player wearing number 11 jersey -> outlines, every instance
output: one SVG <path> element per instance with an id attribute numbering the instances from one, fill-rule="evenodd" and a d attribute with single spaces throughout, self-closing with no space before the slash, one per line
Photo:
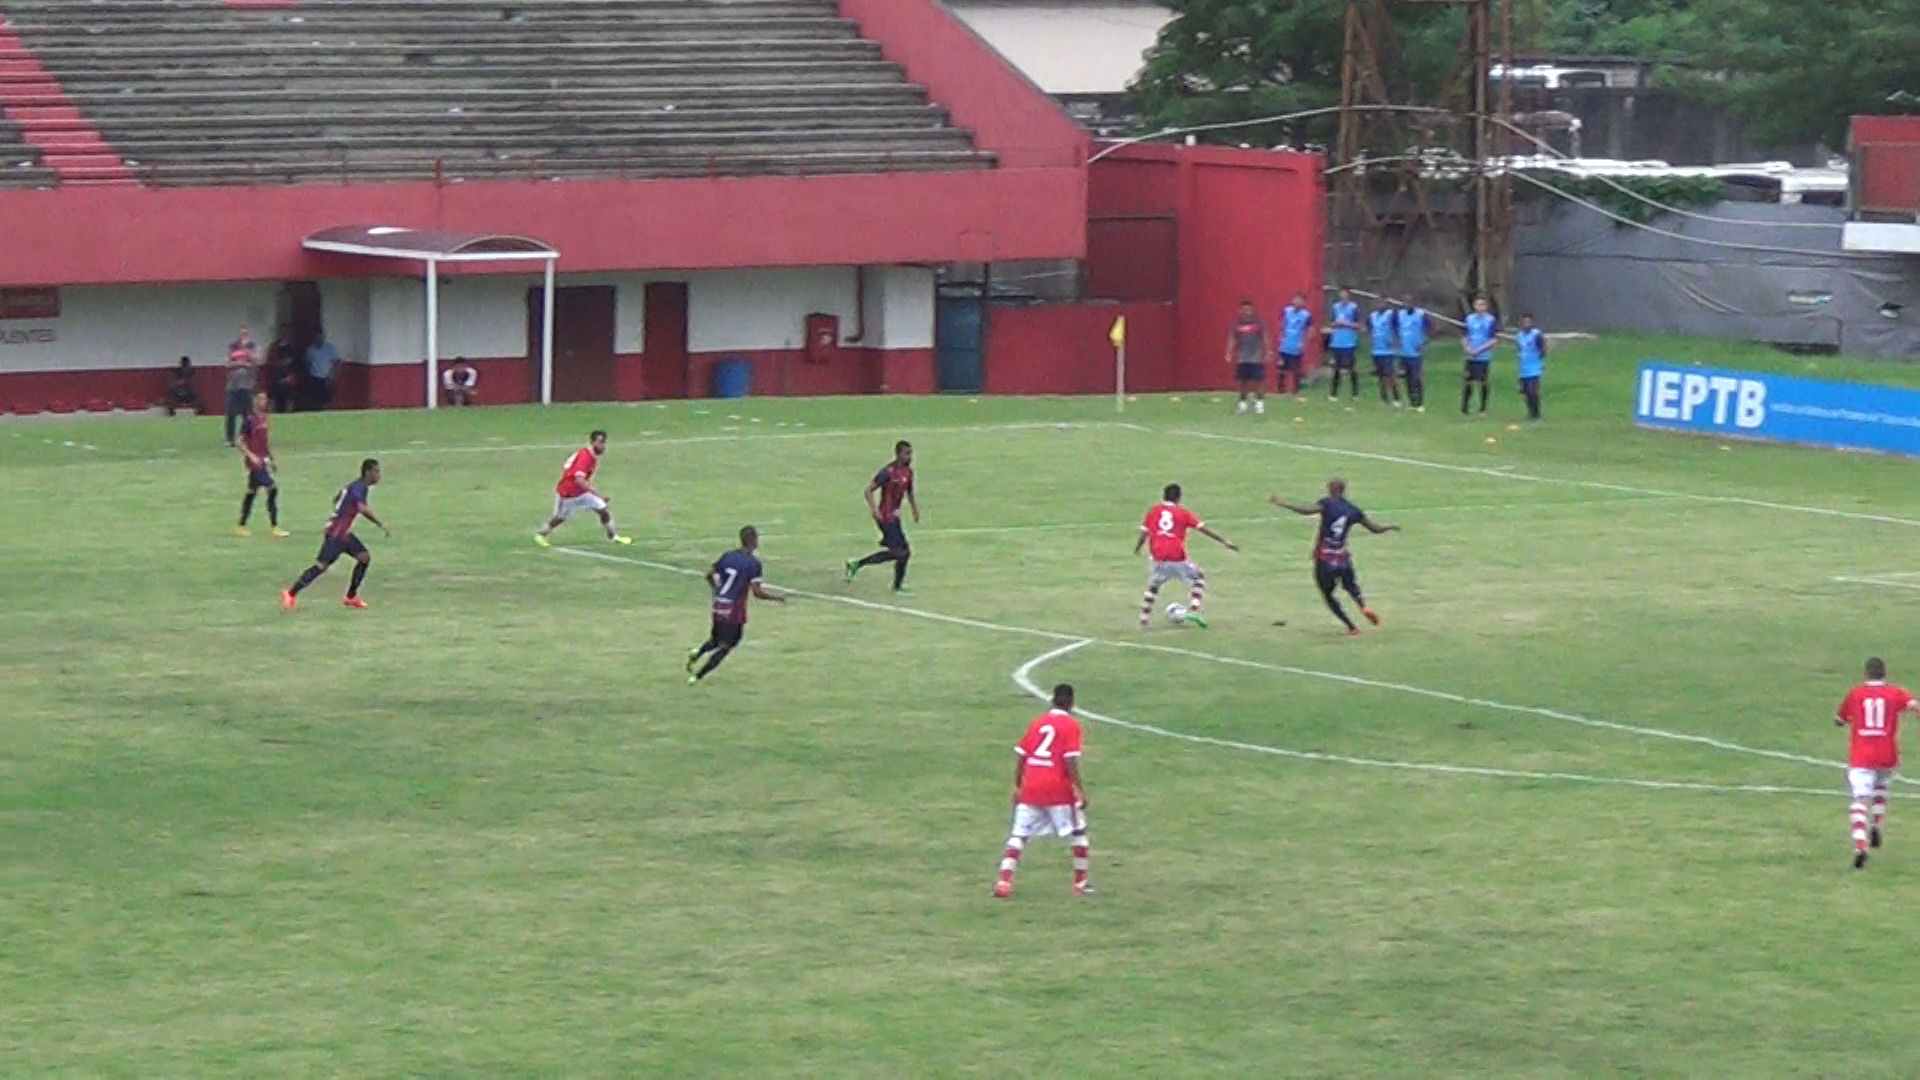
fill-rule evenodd
<path id="1" fill-rule="evenodd" d="M 1209 528 L 1194 512 L 1181 504 L 1182 490 L 1179 484 L 1170 484 L 1163 489 L 1163 501 L 1149 508 L 1143 519 L 1134 550 L 1136 557 L 1143 546 L 1150 546 L 1151 568 L 1140 616 L 1140 625 L 1144 629 L 1150 626 L 1157 593 L 1168 582 L 1179 578 L 1190 584 L 1190 596 L 1184 621 L 1203 628 L 1207 626 L 1202 611 L 1205 589 L 1204 571 L 1187 556 L 1186 536 L 1189 531 L 1196 531 L 1218 542 L 1231 551 L 1238 551 L 1237 546 Z"/>
<path id="2" fill-rule="evenodd" d="M 1033 721 L 1014 750 L 1017 756 L 1013 798 L 1013 820 L 993 894 L 1001 899 L 1011 895 L 1014 877 L 1028 838 L 1050 832 L 1068 840 L 1072 851 L 1074 895 L 1086 895 L 1093 892 L 1088 880 L 1090 853 L 1085 814 L 1086 798 L 1080 768 L 1082 737 L 1079 721 L 1073 716 L 1074 690 L 1070 684 L 1059 684 L 1053 689 L 1050 710 Z"/>
<path id="3" fill-rule="evenodd" d="M 1885 662 L 1876 656 L 1865 663 L 1865 681 L 1850 691 L 1836 712 L 1836 725 L 1850 728 L 1849 770 L 1851 834 L 1855 850 L 1853 868 L 1862 869 L 1868 860 L 1868 848 L 1880 848 L 1887 809 L 1888 790 L 1899 761 L 1897 737 L 1901 714 L 1916 707 L 1915 699 L 1906 689 L 1886 683 Z"/>

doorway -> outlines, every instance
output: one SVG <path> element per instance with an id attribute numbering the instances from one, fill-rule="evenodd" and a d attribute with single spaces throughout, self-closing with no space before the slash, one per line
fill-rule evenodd
<path id="1" fill-rule="evenodd" d="M 984 384 L 984 351 L 985 299 L 982 290 L 975 286 L 946 286 L 938 293 L 936 311 L 936 359 L 937 389 L 942 392 L 980 393 Z"/>
<path id="2" fill-rule="evenodd" d="M 683 282 L 659 282 L 646 285 L 644 299 L 644 335 L 642 365 L 643 396 L 650 399 L 687 397 L 689 392 L 688 285 Z"/>
<path id="3" fill-rule="evenodd" d="M 616 289 L 610 286 L 557 287 L 554 296 L 553 398 L 554 402 L 609 401 L 616 397 L 615 325 Z M 543 326 L 543 290 L 537 287 L 528 290 L 530 401 L 540 401 L 540 361 Z"/>

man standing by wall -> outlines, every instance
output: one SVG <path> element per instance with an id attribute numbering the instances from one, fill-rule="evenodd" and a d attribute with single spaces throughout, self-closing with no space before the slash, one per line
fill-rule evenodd
<path id="1" fill-rule="evenodd" d="M 259 352 L 248 328 L 243 326 L 239 329 L 237 337 L 229 346 L 227 358 L 225 393 L 225 441 L 229 447 L 234 446 L 239 423 L 252 411 L 259 361 Z"/>
<path id="2" fill-rule="evenodd" d="M 330 406 L 334 392 L 334 381 L 341 358 L 339 351 L 327 339 L 324 333 L 319 333 L 306 351 L 305 360 L 312 396 L 311 404 L 315 408 L 323 409 Z"/>

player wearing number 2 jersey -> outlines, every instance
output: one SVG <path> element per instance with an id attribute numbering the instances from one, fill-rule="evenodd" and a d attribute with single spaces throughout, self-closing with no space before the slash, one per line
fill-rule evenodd
<path id="1" fill-rule="evenodd" d="M 1865 662 L 1865 681 L 1850 691 L 1836 712 L 1836 724 L 1850 729 L 1849 770 L 1851 835 L 1855 850 L 1853 868 L 1862 869 L 1868 860 L 1868 849 L 1881 847 L 1887 808 L 1888 790 L 1899 761 L 1897 738 L 1901 714 L 1916 707 L 1915 699 L 1906 689 L 1886 683 L 1885 661 L 1876 657 Z"/>
<path id="2" fill-rule="evenodd" d="M 1143 519 L 1134 550 L 1136 557 L 1144 546 L 1150 546 L 1151 569 L 1141 608 L 1140 624 L 1143 629 L 1150 627 L 1158 591 L 1169 581 L 1180 579 L 1190 583 L 1190 595 L 1185 621 L 1203 628 L 1207 626 L 1202 611 L 1205 588 L 1204 573 L 1197 564 L 1189 560 L 1186 548 L 1186 536 L 1189 531 L 1196 531 L 1218 542 L 1231 551 L 1238 551 L 1237 546 L 1210 529 L 1196 514 L 1181 504 L 1182 490 L 1178 484 L 1169 484 L 1163 491 L 1163 501 L 1149 508 Z"/>
<path id="3" fill-rule="evenodd" d="M 763 566 L 757 557 L 758 535 L 755 527 L 745 526 L 739 532 L 740 547 L 724 555 L 713 564 L 706 576 L 713 593 L 711 630 L 708 640 L 688 654 L 687 665 L 689 684 L 696 684 L 718 667 L 743 639 L 750 597 L 784 604 L 785 597 L 767 590 L 762 583 Z M 695 666 L 704 656 L 706 664 L 695 671 Z"/>
<path id="4" fill-rule="evenodd" d="M 1001 899 L 1011 895 L 1013 880 L 1028 838 L 1050 832 L 1070 841 L 1073 864 L 1073 890 L 1076 896 L 1093 892 L 1088 880 L 1090 854 L 1085 814 L 1086 798 L 1079 765 L 1082 745 L 1081 727 L 1073 714 L 1074 692 L 1072 685 L 1060 684 L 1053 689 L 1050 710 L 1033 721 L 1014 750 L 1017 756 L 1013 798 L 1013 820 L 993 894 Z"/>
<path id="5" fill-rule="evenodd" d="M 631 544 L 631 539 L 618 533 L 611 516 L 608 501 L 592 486 L 592 478 L 607 447 L 607 433 L 601 429 L 591 432 L 589 445 L 577 451 L 570 457 L 556 486 L 555 508 L 551 519 L 534 534 L 535 543 L 542 547 L 550 546 L 549 537 L 553 530 L 570 518 L 577 510 L 586 509 L 598 515 L 609 541 L 621 544 Z"/>
<path id="6" fill-rule="evenodd" d="M 1343 588 L 1355 601 L 1368 621 L 1377 625 L 1380 617 L 1367 605 L 1358 583 L 1348 546 L 1353 527 L 1360 526 L 1376 534 L 1398 531 L 1400 526 L 1378 524 L 1345 498 L 1346 485 L 1344 479 L 1334 478 L 1327 483 L 1328 496 L 1310 505 L 1295 505 L 1272 495 L 1270 501 L 1274 506 L 1305 516 L 1318 516 L 1320 520 L 1313 553 L 1316 583 L 1328 608 L 1345 627 L 1351 637 L 1360 633 L 1335 596 L 1336 587 Z"/>

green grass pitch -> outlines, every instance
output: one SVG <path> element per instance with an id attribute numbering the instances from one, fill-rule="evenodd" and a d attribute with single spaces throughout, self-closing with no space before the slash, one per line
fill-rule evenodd
<path id="1" fill-rule="evenodd" d="M 275 425 L 288 540 L 231 535 L 243 472 L 212 419 L 0 425 L 0 850 L 0 1073 L 120 1076 L 1846 1076 L 1920 1076 L 1920 786 L 1901 782 L 1884 850 L 1852 872 L 1833 707 L 1872 652 L 1920 683 L 1920 487 L 1911 461 L 1657 435 L 1630 427 L 1634 362 L 1648 356 L 1916 383 L 1902 370 L 1678 341 L 1611 340 L 1555 353 L 1543 426 L 1522 426 L 1506 360 L 1490 419 L 1459 417 L 1455 365 L 1436 362 L 1427 415 L 1314 399 L 1242 418 L 1217 394 L 1111 400 L 840 399 L 289 416 Z M 1098 897 L 1074 901 L 1059 845 L 1034 844 L 1011 902 L 988 898 L 1007 820 L 1011 745 L 1038 707 L 1013 676 L 1077 683 L 1090 720 L 1086 761 Z M 1171 481 L 1242 553 L 1196 538 L 1212 629 L 1133 626 L 1145 566 L 1128 555 L 1141 513 Z M 1397 535 L 1357 539 L 1357 568 L 1385 625 L 1351 641 L 1338 633 L 1308 581 L 1309 522 L 1265 507 L 1268 493 L 1311 499 L 1332 474 Z M 747 642 L 706 685 L 686 687 L 681 661 L 706 627 L 701 569 L 749 522 L 761 527 L 770 583 L 802 592 L 789 606 L 756 605 Z M 311 558 L 328 501 L 366 453 L 383 458 L 367 612 L 342 609 L 343 563 L 286 614 L 277 594 Z M 921 504 L 910 601 L 891 597 L 882 568 L 841 584 L 841 560 L 873 549 L 859 493 L 899 436 L 916 442 Z M 544 552 L 531 544 L 563 460 L 594 426 L 613 433 L 599 482 L 635 545 L 617 549 L 578 519 Z"/>

